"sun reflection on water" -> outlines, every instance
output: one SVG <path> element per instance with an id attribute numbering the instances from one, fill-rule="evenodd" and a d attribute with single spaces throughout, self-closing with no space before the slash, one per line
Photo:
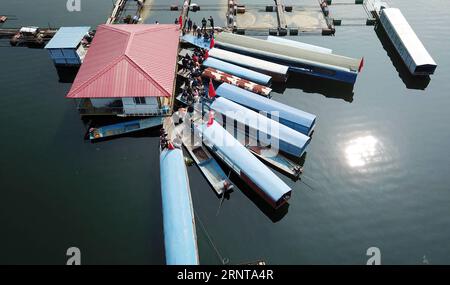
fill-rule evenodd
<path id="1" fill-rule="evenodd" d="M 352 167 L 361 167 L 366 165 L 372 161 L 376 159 L 379 147 L 379 143 L 378 139 L 370 135 L 366 135 L 368 136 L 363 136 L 353 139 L 349 141 L 345 150 L 345 154 L 348 164 Z"/>

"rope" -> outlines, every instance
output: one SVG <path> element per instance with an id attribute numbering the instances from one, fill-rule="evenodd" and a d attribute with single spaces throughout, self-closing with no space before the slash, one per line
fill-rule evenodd
<path id="1" fill-rule="evenodd" d="M 195 215 L 195 217 L 199 223 L 206 236 L 208 240 L 215 252 L 220 261 L 221 261 L 222 265 L 225 265 L 229 263 L 229 259 L 223 257 L 214 243 L 208 232 L 205 227 L 198 214 L 197 214 L 194 209 Z"/>

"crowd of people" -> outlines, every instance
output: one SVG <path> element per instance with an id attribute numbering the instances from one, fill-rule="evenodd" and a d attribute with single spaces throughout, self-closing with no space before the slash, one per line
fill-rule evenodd
<path id="1" fill-rule="evenodd" d="M 182 70 L 186 76 L 185 82 L 184 82 L 181 95 L 183 99 L 190 105 L 197 102 L 199 98 L 205 95 L 205 90 L 201 76 L 203 72 L 204 68 L 202 64 L 207 57 L 207 51 L 203 49 L 199 48 L 195 48 L 192 55 L 187 54 L 181 59 Z"/>

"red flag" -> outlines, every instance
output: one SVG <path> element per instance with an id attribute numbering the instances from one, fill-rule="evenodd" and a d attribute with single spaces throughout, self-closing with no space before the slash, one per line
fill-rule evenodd
<path id="1" fill-rule="evenodd" d="M 172 142 L 170 140 L 168 143 L 168 149 L 170 150 L 174 150 L 175 148 Z"/>
<path id="2" fill-rule="evenodd" d="M 214 111 L 211 110 L 209 113 L 208 124 L 207 122 L 207 127 L 211 126 L 214 122 Z"/>
<path id="3" fill-rule="evenodd" d="M 183 27 L 183 19 L 181 15 L 179 17 L 179 21 L 180 29 L 184 28 Z"/>
<path id="4" fill-rule="evenodd" d="M 362 72 L 361 71 L 364 65 L 364 56 L 361 60 L 359 67 L 358 72 Z"/>
<path id="5" fill-rule="evenodd" d="M 209 84 L 208 97 L 212 99 L 215 97 L 216 97 L 216 92 L 213 85 L 212 80 L 211 78 Z"/>
<path id="6" fill-rule="evenodd" d="M 214 37 L 211 37 L 210 45 L 210 49 L 212 49 L 214 47 L 215 43 Z"/>

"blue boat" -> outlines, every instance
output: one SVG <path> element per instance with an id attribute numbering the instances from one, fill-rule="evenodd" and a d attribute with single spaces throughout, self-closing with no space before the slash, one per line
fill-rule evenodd
<path id="1" fill-rule="evenodd" d="M 354 84 L 361 68 L 363 60 L 338 55 L 319 52 L 308 49 L 277 43 L 255 38 L 223 32 L 216 36 L 215 45 L 220 48 L 234 52 L 289 66 L 290 71 L 344 82 L 350 84 Z"/>
<path id="2" fill-rule="evenodd" d="M 90 140 L 94 140 L 104 138 L 125 134 L 147 129 L 154 127 L 161 126 L 163 117 L 158 116 L 156 117 L 152 117 L 144 119 L 129 121 L 110 125 L 97 128 L 91 128 L 89 131 L 89 136 Z"/>
<path id="3" fill-rule="evenodd" d="M 210 104 L 210 108 L 221 115 L 216 117 L 219 122 L 223 124 L 223 122 L 232 124 L 237 123 L 237 127 L 248 134 L 252 138 L 263 144 L 271 147 L 274 153 L 280 150 L 295 157 L 299 157 L 302 156 L 311 140 L 310 137 L 303 134 L 277 122 L 267 117 L 238 104 L 223 97 L 218 97 Z M 224 116 L 225 120 L 221 117 Z"/>
<path id="4" fill-rule="evenodd" d="M 195 223 L 194 214 L 190 189 L 189 182 L 182 150 L 178 148 L 171 149 L 167 148 L 161 148 L 160 157 L 160 171 L 164 235 L 166 265 L 198 265 L 199 261 Z"/>
<path id="5" fill-rule="evenodd" d="M 315 126 L 316 120 L 316 116 L 276 101 L 268 99 L 246 90 L 226 83 L 223 83 L 217 88 L 216 93 L 218 96 L 223 97 L 253 110 L 259 112 L 266 112 L 269 118 L 276 120 L 280 123 L 304 134 L 310 136 Z M 271 112 L 278 112 L 277 116 L 272 115 Z"/>
<path id="6" fill-rule="evenodd" d="M 196 130 L 203 136 L 203 143 L 225 163 L 232 170 L 257 193 L 273 207 L 278 208 L 287 202 L 291 195 L 291 188 L 287 185 L 265 165 L 252 154 L 217 122 L 213 121 L 212 124 L 201 124 L 195 126 Z"/>
<path id="7" fill-rule="evenodd" d="M 265 74 L 261 73 L 229 63 L 215 58 L 210 57 L 202 63 L 204 66 L 216 69 L 224 72 L 230 74 L 237 76 L 241 78 L 249 80 L 258 84 L 270 86 L 272 81 L 272 77 Z"/>

